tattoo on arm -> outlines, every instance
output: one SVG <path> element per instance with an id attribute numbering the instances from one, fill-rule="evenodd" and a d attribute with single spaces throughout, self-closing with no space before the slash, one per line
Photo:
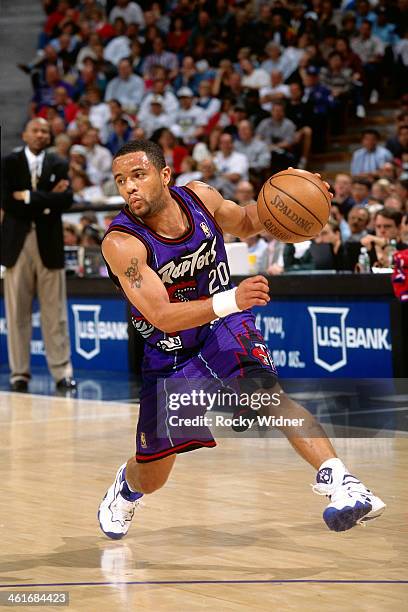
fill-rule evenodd
<path id="1" fill-rule="evenodd" d="M 131 264 L 125 272 L 125 276 L 128 277 L 131 287 L 132 288 L 140 288 L 141 286 L 142 276 L 139 270 L 138 265 L 138 259 L 134 257 L 131 260 Z"/>

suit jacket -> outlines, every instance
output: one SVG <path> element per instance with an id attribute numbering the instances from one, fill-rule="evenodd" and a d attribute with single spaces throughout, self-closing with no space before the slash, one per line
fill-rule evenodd
<path id="1" fill-rule="evenodd" d="M 62 179 L 67 179 L 68 166 L 65 161 L 54 154 L 46 152 L 44 158 L 41 176 L 38 181 L 37 191 L 31 191 L 31 176 L 27 159 L 23 149 L 7 156 L 2 163 L 2 200 L 1 204 L 4 214 L 1 230 L 1 240 L 0 263 L 8 268 L 14 266 L 23 247 L 26 236 L 35 221 L 39 251 L 44 266 L 50 269 L 59 269 L 64 267 L 64 251 L 61 213 L 69 209 L 73 202 L 72 190 L 68 188 L 64 193 L 56 193 L 52 192 L 53 187 Z M 21 191 L 30 189 L 31 200 L 29 204 L 14 199 L 12 194 L 16 191 Z"/>

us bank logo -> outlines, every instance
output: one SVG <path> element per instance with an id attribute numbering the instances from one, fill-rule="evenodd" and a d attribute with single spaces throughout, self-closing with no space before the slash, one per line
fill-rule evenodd
<path id="1" fill-rule="evenodd" d="M 345 307 L 307 307 L 312 320 L 313 330 L 313 348 L 314 362 L 327 371 L 333 372 L 347 365 L 349 349 L 372 350 L 384 350 L 391 351 L 391 344 L 389 340 L 389 329 L 385 328 L 360 327 L 348 326 L 346 320 L 351 308 Z"/>
<path id="2" fill-rule="evenodd" d="M 109 340 L 128 340 L 127 321 L 111 321 L 101 320 L 101 305 L 89 305 L 75 304 L 71 306 L 74 316 L 75 351 L 86 360 L 94 359 L 101 351 L 101 342 Z"/>

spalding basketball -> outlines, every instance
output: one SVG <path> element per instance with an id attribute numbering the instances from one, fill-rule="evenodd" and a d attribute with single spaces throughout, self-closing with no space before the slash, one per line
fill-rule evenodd
<path id="1" fill-rule="evenodd" d="M 258 196 L 257 203 L 258 216 L 267 231 L 280 241 L 287 243 L 295 243 L 314 238 L 322 229 L 327 222 L 330 214 L 331 201 L 329 193 L 322 180 L 310 172 L 298 169 L 288 169 L 275 174 L 265 182 Z"/>

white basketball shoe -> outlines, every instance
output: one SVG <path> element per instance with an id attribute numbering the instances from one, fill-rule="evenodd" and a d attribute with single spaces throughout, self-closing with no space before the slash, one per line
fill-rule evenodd
<path id="1" fill-rule="evenodd" d="M 142 505 L 140 499 L 133 501 L 124 498 L 121 493 L 124 483 L 124 478 L 123 474 L 126 464 L 124 464 L 118 469 L 114 482 L 108 490 L 103 499 L 99 507 L 98 514 L 98 518 L 100 526 L 105 535 L 112 539 L 120 539 L 126 535 L 129 529 L 136 508 Z"/>
<path id="2" fill-rule="evenodd" d="M 387 506 L 380 498 L 375 496 L 362 482 L 348 472 L 343 463 L 338 459 L 330 459 L 322 464 L 316 476 L 316 484 L 312 485 L 315 493 L 329 497 L 330 502 L 323 513 L 323 518 L 329 529 L 335 531 L 345 531 L 358 524 L 363 525 L 368 521 L 379 517 Z"/>

